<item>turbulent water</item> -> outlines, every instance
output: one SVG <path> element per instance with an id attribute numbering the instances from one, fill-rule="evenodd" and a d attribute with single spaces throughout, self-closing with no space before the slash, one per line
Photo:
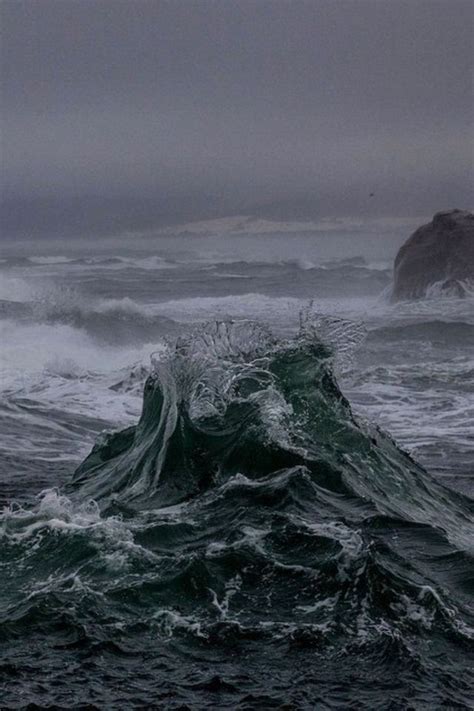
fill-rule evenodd
<path id="1" fill-rule="evenodd" d="M 473 522 L 474 301 L 437 299 L 391 306 L 384 295 L 390 284 L 389 260 L 349 253 L 344 260 L 305 236 L 260 239 L 259 247 L 184 237 L 139 253 L 41 254 L 32 257 L 11 250 L 0 264 L 1 397 L 0 486 L 0 708 L 320 708 L 403 709 L 472 708 L 474 696 Z"/>

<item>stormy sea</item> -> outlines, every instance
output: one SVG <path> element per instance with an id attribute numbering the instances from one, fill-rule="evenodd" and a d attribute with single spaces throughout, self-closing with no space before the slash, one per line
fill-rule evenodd
<path id="1" fill-rule="evenodd" d="M 225 237 L 186 234 L 176 238 L 164 236 L 139 243 L 97 242 L 91 246 L 10 244 L 0 262 L 0 708 L 5 709 L 430 709 L 471 709 L 474 702 L 473 516 L 474 404 L 474 298 L 432 298 L 394 304 L 389 299 L 394 250 L 374 239 L 320 238 L 304 234 Z"/>

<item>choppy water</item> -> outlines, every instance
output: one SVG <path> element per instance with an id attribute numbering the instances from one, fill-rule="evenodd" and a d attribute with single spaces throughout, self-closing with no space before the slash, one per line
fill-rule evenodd
<path id="1" fill-rule="evenodd" d="M 382 254 L 338 258 L 307 237 L 281 241 L 223 243 L 184 238 L 140 251 L 25 255 L 11 250 L 0 264 L 1 405 L 0 410 L 0 577 L 0 707 L 133 708 L 471 708 L 474 696 L 473 524 L 474 308 L 473 300 L 437 299 L 392 307 L 382 295 L 390 282 L 389 259 Z"/>

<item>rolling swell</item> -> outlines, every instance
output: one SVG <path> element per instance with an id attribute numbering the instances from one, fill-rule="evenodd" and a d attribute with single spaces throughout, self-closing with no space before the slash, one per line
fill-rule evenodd
<path id="1" fill-rule="evenodd" d="M 45 703 L 79 703 L 115 707 L 155 703 L 171 707 L 276 708 L 284 701 L 298 708 L 432 708 L 444 705 L 468 709 L 473 690 L 467 673 L 472 662 L 472 502 L 440 486 L 384 433 L 356 420 L 333 375 L 331 350 L 318 337 L 318 330 L 306 322 L 297 338 L 281 342 L 266 329 L 250 322 L 211 323 L 191 336 L 181 337 L 155 365 L 145 387 L 142 417 L 137 426 L 103 438 L 76 472 L 67 497 L 46 491 L 34 510 L 10 509 L 1 518 L 2 551 L 0 557 L 5 587 L 0 626 L 9 704 L 21 688 L 25 700 L 41 687 Z"/>
<path id="2" fill-rule="evenodd" d="M 174 320 L 163 315 L 151 313 L 145 304 L 138 303 L 129 298 L 104 300 L 97 304 L 71 289 L 56 289 L 40 294 L 35 301 L 20 302 L 0 299 L 0 318 L 28 324 L 34 323 L 51 325 L 60 324 L 83 330 L 99 342 L 112 343 L 121 343 L 141 341 L 152 341 L 165 335 L 177 333 L 182 329 Z"/>
<path id="3" fill-rule="evenodd" d="M 370 337 L 373 340 L 386 340 L 405 341 L 416 340 L 436 342 L 442 344 L 465 345 L 468 347 L 474 346 L 474 324 L 462 321 L 446 321 L 432 319 L 422 322 L 380 327 L 371 332 Z"/>

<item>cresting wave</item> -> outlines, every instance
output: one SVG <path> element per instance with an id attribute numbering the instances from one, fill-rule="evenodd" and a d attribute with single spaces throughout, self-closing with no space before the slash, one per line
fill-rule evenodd
<path id="1" fill-rule="evenodd" d="M 179 261 L 166 259 L 157 255 L 137 256 L 100 255 L 87 257 L 81 256 L 43 255 L 45 256 L 19 256 L 2 259 L 1 262 L 12 266 L 31 265 L 38 266 L 79 265 L 102 268 L 134 268 L 148 270 L 170 268 L 175 268 L 178 264 L 186 263 L 186 259 Z M 254 258 L 240 259 L 235 256 L 230 256 L 224 261 L 218 262 L 215 254 L 203 255 L 201 259 L 202 263 L 221 267 L 225 265 L 253 265 L 261 267 L 265 264 L 269 265 L 292 266 L 305 270 L 312 269 L 335 269 L 347 267 L 390 270 L 390 265 L 385 262 L 379 262 L 369 263 L 363 256 L 317 261 L 312 261 L 308 259 L 284 259 L 277 257 L 259 255 Z"/>
<path id="2" fill-rule="evenodd" d="M 333 374 L 334 354 L 340 342 L 359 343 L 361 327 L 307 315 L 296 338 L 279 339 L 266 327 L 250 321 L 212 322 L 177 340 L 155 360 L 145 387 L 142 414 L 138 425 L 104 436 L 76 472 L 66 493 L 44 492 L 33 510 L 10 507 L 0 517 L 0 562 L 5 591 L 0 612 L 3 670 L 8 679 L 7 706 L 28 676 L 25 703 L 42 687 L 44 701 L 62 706 L 74 699 L 99 707 L 138 706 L 151 696 L 168 707 L 276 708 L 283 695 L 299 708 L 359 706 L 363 708 L 468 708 L 474 689 L 468 671 L 473 662 L 474 616 L 470 601 L 474 587 L 472 576 L 473 502 L 442 487 L 379 429 L 356 419 Z M 112 682 L 120 677 L 120 691 Z"/>
<path id="3" fill-rule="evenodd" d="M 45 324 L 50 325 L 65 325 L 82 330 L 97 339 L 98 342 L 151 342 L 166 334 L 176 333 L 180 330 L 178 325 L 174 320 L 154 311 L 152 307 L 127 297 L 94 300 L 72 288 L 62 287 L 43 287 L 35 292 L 27 291 L 17 300 L 0 299 L 0 317 L 17 325 Z"/>
<path id="4" fill-rule="evenodd" d="M 399 451 L 388 436 L 366 423 L 357 422 L 334 377 L 332 367 L 339 340 L 342 349 L 351 338 L 356 346 L 360 337 L 360 326 L 342 329 L 330 347 L 330 335 L 344 320 L 318 316 L 313 319 L 305 316 L 298 337 L 286 340 L 277 339 L 269 329 L 251 321 L 211 322 L 193 333 L 181 336 L 171 348 L 154 361 L 152 374 L 145 383 L 143 410 L 138 427 L 106 436 L 105 442 L 98 445 L 76 473 L 74 482 L 80 482 L 82 491 L 97 498 L 124 493 L 127 501 L 145 494 L 147 502 L 156 494 L 159 505 L 176 503 L 204 490 L 217 479 L 238 473 L 250 474 L 256 467 L 256 476 L 288 466 L 304 466 L 314 473 L 318 480 L 373 501 L 383 514 L 409 514 L 421 523 L 439 524 L 441 489 L 406 455 Z M 425 492 L 434 486 L 433 500 L 416 501 L 418 492 Z M 448 524 L 451 507 L 443 503 L 443 520 Z M 451 532 L 458 536 L 460 520 L 456 520 Z M 319 336 L 327 322 L 329 327 L 323 341 Z"/>
<path id="5" fill-rule="evenodd" d="M 52 255 L 47 256 L 11 257 L 1 261 L 9 266 L 18 267 L 24 266 L 39 267 L 64 266 L 66 269 L 86 267 L 91 268 L 120 270 L 123 269 L 141 269 L 146 270 L 167 269 L 176 267 L 175 263 L 155 255 L 143 257 L 105 256 L 83 257 L 71 257 Z"/>

